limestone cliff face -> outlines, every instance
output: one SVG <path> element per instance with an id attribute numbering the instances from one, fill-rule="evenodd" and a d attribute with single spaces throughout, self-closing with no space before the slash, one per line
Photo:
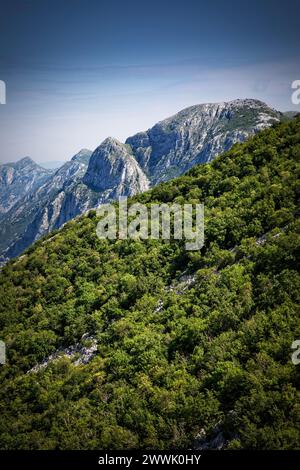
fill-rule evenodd
<path id="1" fill-rule="evenodd" d="M 126 143 L 130 145 L 135 156 L 153 184 L 170 179 L 183 173 L 197 163 L 205 163 L 210 161 L 219 154 L 229 149 L 234 143 L 243 141 L 247 138 L 260 130 L 273 124 L 281 119 L 282 114 L 268 107 L 265 103 L 256 100 L 246 99 L 233 101 L 226 103 L 216 103 L 195 105 L 181 111 L 175 115 L 160 122 L 146 132 L 141 132 L 127 139 Z"/>
<path id="2" fill-rule="evenodd" d="M 110 197 L 127 196 L 133 195 L 145 191 L 149 188 L 149 183 L 148 179 L 145 175 L 140 166 L 132 154 L 129 146 L 127 146 L 112 138 L 107 138 L 94 152 L 90 160 L 88 169 L 82 181 L 91 189 L 98 192 L 106 192 Z"/>
<path id="3" fill-rule="evenodd" d="M 14 205 L 5 215 L 2 219 L 0 226 L 0 255 L 2 255 L 2 259 L 10 258 L 18 255 L 32 243 L 43 235 L 54 229 L 58 228 L 68 220 L 83 212 L 87 204 L 85 198 L 74 189 L 81 180 L 87 169 L 89 159 L 92 153 L 91 151 L 84 149 L 74 156 L 71 161 L 67 162 L 47 179 L 46 182 L 28 193 Z"/>
<path id="4" fill-rule="evenodd" d="M 0 254 L 2 251 L 2 262 L 18 255 L 35 241 L 44 235 L 60 227 L 70 220 L 92 208 L 96 207 L 101 203 L 109 202 L 121 196 L 130 196 L 147 190 L 149 186 L 148 180 L 135 159 L 129 152 L 127 146 L 113 139 L 108 138 L 93 152 L 86 150 L 82 150 L 55 172 L 49 180 L 35 191 L 31 193 L 24 198 L 8 212 L 0 228 Z"/>

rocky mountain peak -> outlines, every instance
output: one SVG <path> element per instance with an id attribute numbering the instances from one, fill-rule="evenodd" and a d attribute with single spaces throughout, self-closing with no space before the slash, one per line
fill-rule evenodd
<path id="1" fill-rule="evenodd" d="M 26 156 L 17 161 L 14 166 L 17 167 L 21 168 L 22 167 L 35 165 L 38 166 L 29 156 Z"/>
<path id="2" fill-rule="evenodd" d="M 71 161 L 75 161 L 84 163 L 88 164 L 90 158 L 93 152 L 91 150 L 84 148 L 82 149 L 72 157 Z"/>
<path id="3" fill-rule="evenodd" d="M 95 191 L 102 191 L 111 190 L 116 194 L 124 194 L 122 195 L 134 194 L 140 191 L 144 191 L 148 189 L 149 185 L 147 178 L 132 154 L 130 146 L 126 145 L 111 137 L 107 137 L 94 152 L 90 159 L 89 166 L 83 181 L 86 185 Z"/>
<path id="4" fill-rule="evenodd" d="M 235 101 L 216 103 L 207 103 L 191 106 L 164 120 L 159 122 L 150 129 L 130 137 L 126 141 L 130 146 L 138 162 L 153 184 L 170 179 L 183 173 L 197 163 L 205 163 L 210 161 L 219 154 L 227 150 L 236 142 L 240 142 L 262 129 L 271 125 L 281 119 L 282 115 L 259 100 L 249 99 L 240 99 Z"/>
<path id="5" fill-rule="evenodd" d="M 52 172 L 51 170 L 47 170 L 41 167 L 37 164 L 29 157 L 25 157 L 16 162 L 0 165 L 0 215 L 9 211 L 13 205 L 17 203 L 27 192 L 34 190 L 46 181 L 51 176 Z"/>
<path id="6" fill-rule="evenodd" d="M 100 204 L 114 200 L 121 196 L 130 196 L 148 190 L 149 186 L 172 178 L 182 174 L 195 164 L 209 162 L 219 154 L 231 148 L 234 143 L 243 141 L 252 135 L 280 120 L 289 118 L 256 99 L 240 99 L 227 102 L 198 104 L 182 110 L 176 114 L 155 124 L 152 128 L 138 133 L 126 140 L 125 144 L 112 137 L 105 139 L 94 152 L 82 148 L 73 158 L 51 173 L 38 166 L 28 157 L 17 163 L 0 166 L 0 257 L 10 258 L 20 253 L 35 240 L 61 226 L 69 220 Z"/>

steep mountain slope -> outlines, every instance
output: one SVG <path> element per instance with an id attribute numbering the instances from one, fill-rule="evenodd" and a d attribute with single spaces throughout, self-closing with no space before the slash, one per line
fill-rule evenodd
<path id="1" fill-rule="evenodd" d="M 0 263 L 19 254 L 35 240 L 42 235 L 62 226 L 65 222 L 71 219 L 102 202 L 117 198 L 122 195 L 133 195 L 147 190 L 149 186 L 182 174 L 194 165 L 211 161 L 216 155 L 229 148 L 236 142 L 243 141 L 251 135 L 281 119 L 287 119 L 284 115 L 270 108 L 260 101 L 247 99 L 225 103 L 205 104 L 190 107 L 159 123 L 146 132 L 131 137 L 123 144 L 112 138 L 108 138 L 96 149 L 91 158 L 86 172 L 86 162 L 74 161 L 64 164 L 40 190 L 24 197 L 15 208 L 2 219 L 0 230 Z M 88 151 L 88 159 L 92 152 Z"/>
<path id="2" fill-rule="evenodd" d="M 0 274 L 0 337 L 7 345 L 7 363 L 1 367 L 0 410 L 0 447 L 4 449 L 51 449 L 200 448 L 220 446 L 224 448 L 271 449 L 300 449 L 299 370 L 291 361 L 291 343 L 300 337 L 299 307 L 300 278 L 299 269 L 300 239 L 299 234 L 300 119 L 278 125 L 236 146 L 209 164 L 197 165 L 185 175 L 132 198 L 131 202 L 205 203 L 205 244 L 201 252 L 187 252 L 183 241 L 139 240 L 99 240 L 96 235 L 97 217 L 95 211 L 67 224 L 57 233 L 37 242 L 20 258 L 7 264 Z M 80 355 L 92 350 L 96 341 L 98 348 L 85 361 Z"/>
<path id="3" fill-rule="evenodd" d="M 149 177 L 153 185 L 184 173 L 195 164 L 209 162 L 217 155 L 229 149 L 234 143 L 243 141 L 260 130 L 282 119 L 283 115 L 260 101 L 251 99 L 241 99 L 225 103 L 214 103 L 192 106 L 181 111 L 175 115 L 160 122 L 146 132 L 141 132 L 127 139 L 126 143 L 130 145 L 138 161 Z"/>
<path id="4" fill-rule="evenodd" d="M 148 181 L 136 161 L 128 151 L 126 146 L 112 139 L 106 139 L 94 152 L 84 149 L 74 156 L 71 161 L 66 163 L 41 187 L 36 191 L 26 196 L 7 214 L 0 227 L 0 255 L 2 253 L 3 261 L 16 256 L 42 236 L 60 227 L 69 220 L 74 218 L 101 203 L 109 201 L 123 195 L 129 196 L 149 189 Z"/>
<path id="5" fill-rule="evenodd" d="M 11 209 L 13 205 L 23 198 L 26 194 L 40 186 L 49 178 L 52 173 L 50 170 L 47 170 L 38 165 L 28 157 L 26 157 L 15 163 L 8 163 L 0 166 L 0 217 Z"/>

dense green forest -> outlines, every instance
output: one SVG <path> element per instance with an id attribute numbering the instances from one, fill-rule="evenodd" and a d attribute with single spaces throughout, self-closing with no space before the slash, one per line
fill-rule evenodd
<path id="1" fill-rule="evenodd" d="M 291 343 L 300 337 L 299 305 L 300 289 L 299 261 L 300 117 L 264 131 L 242 144 L 238 144 L 210 164 L 196 166 L 184 176 L 163 184 L 130 200 L 148 204 L 155 202 L 203 202 L 205 206 L 205 244 L 201 252 L 186 251 L 183 241 L 135 240 L 99 240 L 96 235 L 97 216 L 95 211 L 65 225 L 63 229 L 39 241 L 22 256 L 6 265 L 0 275 L 0 338 L 7 344 L 7 363 L 0 366 L 0 448 L 5 449 L 60 449 L 193 448 L 203 435 L 208 442 L 222 432 L 225 449 L 300 449 L 300 367 L 291 362 Z M 82 336 L 87 334 L 97 340 L 97 352 L 88 363 L 76 365 L 73 360 L 64 356 L 35 371 L 29 370 L 56 350 L 81 342 L 88 347 L 90 339 Z"/>

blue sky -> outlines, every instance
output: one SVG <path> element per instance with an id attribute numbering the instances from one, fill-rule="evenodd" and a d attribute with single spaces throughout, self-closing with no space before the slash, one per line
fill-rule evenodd
<path id="1" fill-rule="evenodd" d="M 291 103 L 291 82 L 300 78 L 300 4 L 297 0 L 231 1 L 170 1 L 160 0 L 144 1 L 60 0 L 2 0 L 0 19 L 0 79 L 5 81 L 7 86 L 7 105 L 0 105 L 0 162 L 13 161 L 28 155 L 37 161 L 67 160 L 82 147 L 94 149 L 109 134 L 122 140 L 187 106 L 202 102 L 225 101 L 236 98 L 251 97 L 258 98 L 281 110 L 300 109 Z"/>

